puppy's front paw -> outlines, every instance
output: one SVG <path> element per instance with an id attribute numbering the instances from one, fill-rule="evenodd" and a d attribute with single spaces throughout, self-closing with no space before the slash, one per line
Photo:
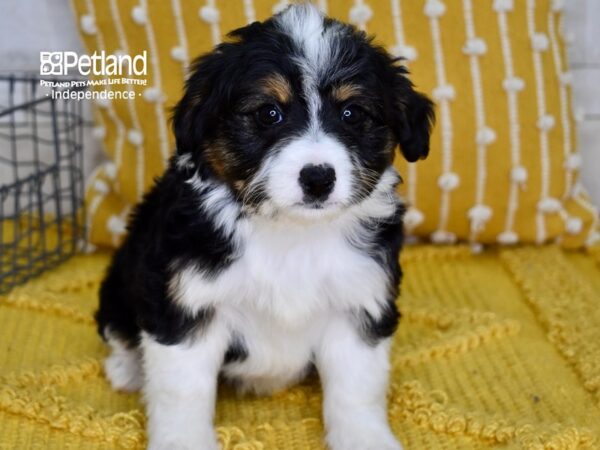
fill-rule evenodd
<path id="1" fill-rule="evenodd" d="M 403 447 L 386 425 L 371 427 L 363 425 L 338 427 L 327 433 L 327 441 L 328 445 L 331 450 L 403 450 Z"/>

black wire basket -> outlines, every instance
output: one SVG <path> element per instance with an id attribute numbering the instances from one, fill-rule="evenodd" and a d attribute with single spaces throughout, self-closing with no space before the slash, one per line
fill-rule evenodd
<path id="1" fill-rule="evenodd" d="M 0 75 L 0 293 L 4 293 L 34 276 L 66 259 L 77 251 L 85 236 L 83 210 L 84 181 L 83 176 L 83 132 L 82 101 L 54 98 L 51 89 L 40 85 L 39 75 Z"/>

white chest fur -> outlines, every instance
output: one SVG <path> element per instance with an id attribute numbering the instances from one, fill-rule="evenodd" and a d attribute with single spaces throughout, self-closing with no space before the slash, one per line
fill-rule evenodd
<path id="1" fill-rule="evenodd" d="M 347 311 L 363 308 L 377 316 L 378 306 L 386 300 L 386 274 L 382 267 L 362 250 L 358 249 L 349 242 L 348 236 L 358 234 L 354 228 L 361 226 L 355 221 L 343 220 L 309 225 L 284 222 L 270 222 L 264 219 L 240 222 L 236 231 L 237 253 L 235 260 L 229 267 L 215 275 L 209 275 L 192 267 L 185 269 L 174 277 L 171 286 L 176 301 L 192 314 L 205 307 L 224 307 L 255 311 L 282 325 L 294 328 L 310 321 L 320 314 L 330 311 Z"/>
<path id="2" fill-rule="evenodd" d="M 260 392 L 283 387 L 293 381 L 303 373 L 328 321 L 333 317 L 363 308 L 376 317 L 385 298 L 387 285 L 385 270 L 363 251 L 358 249 L 348 241 L 349 232 L 356 234 L 357 221 L 338 221 L 308 226 L 255 219 L 254 222 L 239 223 L 237 230 L 238 252 L 236 260 L 227 268 L 214 277 L 192 268 L 187 268 L 177 275 L 171 284 L 176 301 L 191 313 L 211 306 L 216 312 L 215 320 L 224 321 L 232 335 L 241 336 L 250 356 L 241 364 L 234 364 L 226 368 L 226 374 L 245 380 L 245 386 Z"/>

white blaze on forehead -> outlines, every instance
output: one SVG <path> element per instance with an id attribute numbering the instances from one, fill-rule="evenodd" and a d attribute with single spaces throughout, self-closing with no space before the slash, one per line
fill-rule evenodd
<path id="1" fill-rule="evenodd" d="M 282 32 L 289 36 L 301 52 L 295 59 L 301 70 L 303 89 L 307 100 L 310 120 L 310 130 L 313 135 L 319 131 L 318 121 L 318 114 L 321 107 L 321 100 L 318 90 L 318 82 L 331 68 L 331 63 L 335 58 L 336 48 L 334 26 L 324 29 L 324 16 L 315 6 L 309 3 L 305 3 L 291 6 L 277 17 L 276 21 Z"/>
<path id="2" fill-rule="evenodd" d="M 276 18 L 276 22 L 280 27 L 283 32 L 289 36 L 303 53 L 304 58 L 302 60 L 303 64 L 316 71 L 328 61 L 331 50 L 329 39 L 329 33 L 324 34 L 324 17 L 320 11 L 313 5 L 308 3 L 291 6 Z"/>

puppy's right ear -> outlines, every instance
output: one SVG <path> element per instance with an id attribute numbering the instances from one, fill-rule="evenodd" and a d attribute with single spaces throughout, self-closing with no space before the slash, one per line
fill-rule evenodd
<path id="1" fill-rule="evenodd" d="M 218 47 L 214 51 L 200 57 L 190 66 L 188 78 L 186 82 L 184 95 L 174 109 L 172 125 L 176 141 L 176 155 L 190 154 L 193 160 L 198 163 L 210 132 L 212 123 L 217 119 L 221 109 L 227 101 L 229 90 L 227 86 L 227 64 L 222 48 Z"/>

